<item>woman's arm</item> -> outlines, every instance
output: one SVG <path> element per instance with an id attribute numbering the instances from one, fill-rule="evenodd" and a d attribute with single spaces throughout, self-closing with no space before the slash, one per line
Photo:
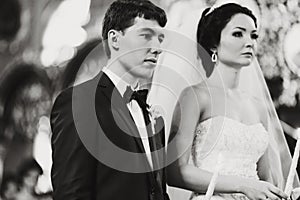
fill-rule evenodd
<path id="1" fill-rule="evenodd" d="M 169 185 L 201 193 L 205 193 L 212 177 L 212 173 L 209 172 L 196 167 L 188 163 L 191 148 L 194 136 L 195 128 L 198 123 L 199 117 L 203 112 L 207 102 L 209 102 L 208 96 L 204 93 L 199 92 L 196 87 L 191 87 L 184 90 L 180 97 L 174 112 L 171 128 L 168 150 L 168 162 L 175 160 L 167 169 L 168 175 L 168 183 Z M 215 192 L 218 193 L 243 193 L 251 199 L 264 199 L 267 197 L 273 199 L 286 198 L 285 194 L 277 188 L 269 183 L 262 181 L 253 180 L 235 176 L 219 176 L 216 183 Z"/>
<path id="2" fill-rule="evenodd" d="M 260 180 L 266 181 L 272 183 L 277 186 L 278 186 L 278 182 L 277 185 L 272 178 L 272 175 L 270 169 L 270 162 L 269 164 L 270 158 L 267 156 L 269 156 L 269 152 L 271 148 L 270 144 L 269 144 L 267 149 L 259 160 L 257 164 L 257 169 Z M 256 110 L 259 114 L 260 122 L 262 123 L 266 130 L 268 130 L 268 114 L 267 110 L 263 105 L 265 104 L 261 104 L 258 99 L 253 99 L 253 106 L 258 110 Z"/>
<path id="3" fill-rule="evenodd" d="M 272 183 L 274 183 L 272 179 L 271 173 L 270 170 L 268 155 L 268 149 L 259 160 L 257 164 L 257 167 L 258 175 L 260 179 L 261 180 L 266 181 Z"/>

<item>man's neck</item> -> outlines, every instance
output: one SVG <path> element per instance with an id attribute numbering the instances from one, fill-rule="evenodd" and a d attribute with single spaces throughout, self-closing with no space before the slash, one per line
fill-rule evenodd
<path id="1" fill-rule="evenodd" d="M 138 85 L 138 78 L 134 77 L 131 73 L 129 73 L 123 65 L 117 60 L 113 60 L 109 59 L 107 63 L 106 68 L 107 68 L 122 79 L 124 81 L 134 88 Z"/>

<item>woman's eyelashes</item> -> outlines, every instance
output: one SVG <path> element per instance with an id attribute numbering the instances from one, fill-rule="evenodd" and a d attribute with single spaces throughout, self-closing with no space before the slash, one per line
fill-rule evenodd
<path id="1" fill-rule="evenodd" d="M 235 33 L 234 31 L 232 35 L 235 37 L 240 38 L 244 36 L 244 33 L 241 31 L 236 31 Z M 251 33 L 250 35 L 251 39 L 255 40 L 259 37 L 257 33 Z"/>
<path id="2" fill-rule="evenodd" d="M 256 33 L 252 33 L 251 36 L 251 38 L 255 40 L 258 39 L 259 35 Z"/>
<path id="3" fill-rule="evenodd" d="M 238 38 L 243 37 L 243 35 L 242 31 L 235 31 L 235 33 L 234 31 L 232 35 L 235 37 L 240 37 Z"/>

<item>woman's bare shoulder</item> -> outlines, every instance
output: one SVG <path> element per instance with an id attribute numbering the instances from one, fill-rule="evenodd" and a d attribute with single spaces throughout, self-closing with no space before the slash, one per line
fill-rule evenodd
<path id="1" fill-rule="evenodd" d="M 188 87 L 184 89 L 182 93 L 181 94 L 181 98 L 184 98 L 193 99 L 203 103 L 207 102 L 211 99 L 209 91 L 206 85 L 202 83 L 200 83 Z"/>
<path id="2" fill-rule="evenodd" d="M 209 105 L 210 101 L 210 96 L 207 88 L 201 84 L 196 84 L 198 85 L 193 85 L 188 87 L 183 90 L 180 96 L 178 101 L 177 108 L 181 110 L 182 109 L 186 111 L 191 114 L 193 113 L 195 116 L 199 116 L 206 110 Z"/>

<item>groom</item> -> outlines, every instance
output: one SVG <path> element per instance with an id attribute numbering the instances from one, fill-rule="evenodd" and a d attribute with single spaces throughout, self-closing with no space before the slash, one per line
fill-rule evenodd
<path id="1" fill-rule="evenodd" d="M 70 200 L 81 199 L 114 200 L 118 199 L 139 200 L 167 200 L 166 185 L 164 165 L 165 156 L 164 152 L 164 124 L 161 116 L 155 119 L 149 112 L 149 106 L 146 102 L 147 90 L 138 90 L 143 87 L 139 82 L 151 79 L 158 57 L 161 52 L 160 47 L 164 37 L 162 28 L 165 26 L 167 19 L 164 11 L 147 0 L 117 0 L 110 5 L 104 17 L 102 33 L 104 45 L 108 58 L 108 63 L 96 77 L 80 85 L 69 88 L 61 92 L 55 101 L 51 114 L 53 162 L 51 175 L 53 187 L 53 200 Z"/>

